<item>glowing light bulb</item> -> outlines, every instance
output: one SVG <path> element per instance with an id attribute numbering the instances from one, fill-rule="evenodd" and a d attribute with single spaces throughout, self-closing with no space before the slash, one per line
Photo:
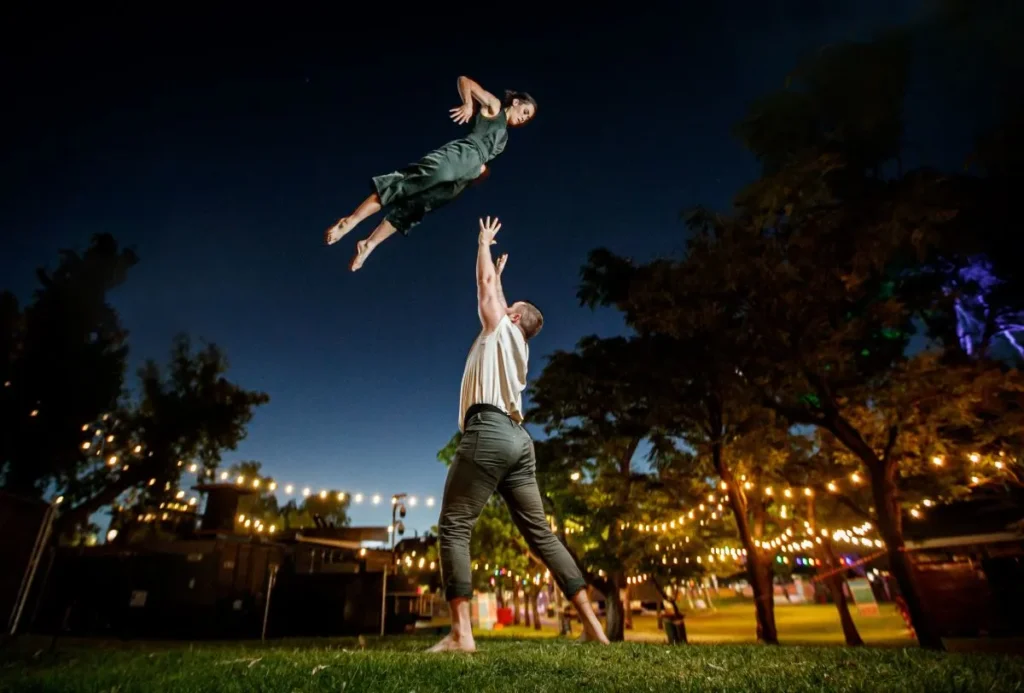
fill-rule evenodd
<path id="1" fill-rule="evenodd" d="M 575 471 L 570 474 L 570 478 L 573 482 L 578 481 L 581 477 L 580 473 L 577 471 Z"/>
<path id="2" fill-rule="evenodd" d="M 979 463 L 981 459 L 981 455 L 979 453 L 975 452 L 969 455 L 969 460 L 974 464 L 975 464 Z"/>
<path id="3" fill-rule="evenodd" d="M 812 497 L 813 495 L 813 490 L 809 487 L 805 487 L 804 490 L 804 495 L 807 497 Z"/>
<path id="4" fill-rule="evenodd" d="M 194 463 L 190 465 L 189 470 L 190 473 L 195 473 L 198 469 L 198 465 Z"/>
<path id="5" fill-rule="evenodd" d="M 91 447 L 91 442 L 87 441 L 84 441 L 81 446 L 83 450 L 87 450 Z"/>
<path id="6" fill-rule="evenodd" d="M 857 484 L 861 483 L 862 479 L 860 475 L 856 472 L 855 472 L 850 475 L 850 479 L 852 483 Z"/>
<path id="7" fill-rule="evenodd" d="M 116 465 L 118 461 L 118 457 L 115 455 L 113 455 L 109 457 L 107 462 L 108 466 L 112 466 Z"/>
<path id="8" fill-rule="evenodd" d="M 831 482 L 830 481 L 827 485 L 827 490 L 830 492 L 835 493 L 838 491 L 838 487 L 835 483 Z"/>
<path id="9" fill-rule="evenodd" d="M 1005 464 L 1001 461 L 996 461 L 994 464 L 995 468 L 1001 470 L 1004 468 Z"/>
<path id="10" fill-rule="evenodd" d="M 417 502 L 417 498 L 415 497 L 410 497 L 409 499 L 409 503 L 410 507 L 412 507 L 416 506 Z"/>
<path id="11" fill-rule="evenodd" d="M 773 491 L 772 487 L 769 486 L 764 489 L 764 495 L 769 497 L 773 495 Z"/>
<path id="12" fill-rule="evenodd" d="M 359 504 L 363 502 L 363 494 L 359 493 L 357 493 L 354 497 L 355 503 Z"/>
<path id="13" fill-rule="evenodd" d="M 435 502 L 433 497 L 428 497 L 426 501 L 427 508 L 428 507 L 433 507 Z"/>
<path id="14" fill-rule="evenodd" d="M 294 491 L 294 486 L 290 484 L 287 484 L 285 488 L 285 493 L 289 495 L 293 493 Z"/>
<path id="15" fill-rule="evenodd" d="M 787 487 L 784 491 L 784 496 L 787 498 L 792 498 L 792 490 L 788 488 Z"/>
<path id="16" fill-rule="evenodd" d="M 753 487 L 753 483 L 749 482 L 745 482 L 747 483 L 744 483 L 744 489 L 747 490 L 751 490 Z"/>
<path id="17" fill-rule="evenodd" d="M 272 491 L 276 490 L 277 486 L 277 482 L 270 482 L 269 486 L 268 484 L 268 488 L 271 492 Z"/>
<path id="18" fill-rule="evenodd" d="M 920 513 L 916 508 L 912 509 L 911 509 L 910 513 L 912 517 L 917 518 L 919 518 L 921 514 Z"/>
<path id="19" fill-rule="evenodd" d="M 238 522 L 240 523 L 244 523 L 245 521 L 245 515 L 243 514 L 239 514 L 238 518 Z"/>
<path id="20" fill-rule="evenodd" d="M 323 500 L 327 498 L 328 494 L 329 493 L 325 490 L 321 490 L 319 494 L 319 498 Z"/>
<path id="21" fill-rule="evenodd" d="M 976 484 L 980 483 L 981 479 L 977 476 L 972 476 L 970 479 L 972 484 Z"/>
<path id="22" fill-rule="evenodd" d="M 254 479 L 253 482 L 253 488 L 259 488 L 260 486 L 260 480 L 258 479 Z"/>
<path id="23" fill-rule="evenodd" d="M 381 498 L 379 494 L 375 494 L 372 498 L 372 504 L 377 505 L 381 502 Z"/>
<path id="24" fill-rule="evenodd" d="M 339 492 L 337 495 L 337 499 L 340 503 L 344 501 L 346 496 L 344 492 Z"/>
<path id="25" fill-rule="evenodd" d="M 944 460 L 942 456 L 934 456 L 931 461 L 933 465 L 937 466 L 941 466 L 944 464 Z"/>
<path id="26" fill-rule="evenodd" d="M 236 484 L 240 485 L 244 484 L 245 480 L 245 479 L 244 475 L 239 475 L 236 480 Z"/>
<path id="27" fill-rule="evenodd" d="M 133 450 L 135 454 L 139 454 L 142 450 L 142 446 L 140 445 L 136 445 Z"/>
<path id="28" fill-rule="evenodd" d="M 307 487 L 302 490 L 302 493 L 303 497 L 309 497 L 311 494 L 311 489 Z"/>
<path id="29" fill-rule="evenodd" d="M 930 507 L 933 505 L 933 501 L 929 499 L 924 499 L 922 504 L 926 507 Z"/>
<path id="30" fill-rule="evenodd" d="M 228 479 L 229 474 L 225 471 L 220 474 L 220 480 L 224 481 Z"/>

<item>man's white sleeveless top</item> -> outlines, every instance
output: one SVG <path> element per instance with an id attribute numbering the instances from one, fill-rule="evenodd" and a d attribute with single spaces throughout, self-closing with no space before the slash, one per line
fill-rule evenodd
<path id="1" fill-rule="evenodd" d="M 522 422 L 522 393 L 526 386 L 528 355 L 528 346 L 521 330 L 505 315 L 492 332 L 482 332 L 475 341 L 468 355 L 461 386 L 459 429 L 463 430 L 465 414 L 473 404 L 489 404 L 499 407 L 517 422 Z"/>

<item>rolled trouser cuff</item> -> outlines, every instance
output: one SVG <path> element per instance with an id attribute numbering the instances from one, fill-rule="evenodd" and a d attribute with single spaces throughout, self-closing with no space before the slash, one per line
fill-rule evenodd
<path id="1" fill-rule="evenodd" d="M 452 601 L 456 599 L 470 599 L 473 595 L 473 591 L 471 583 L 463 583 L 451 582 L 446 587 L 445 593 L 446 601 Z"/>
<path id="2" fill-rule="evenodd" d="M 571 600 L 580 592 L 586 589 L 587 585 L 586 580 L 579 578 L 575 578 L 566 582 L 563 591 L 566 597 Z"/>

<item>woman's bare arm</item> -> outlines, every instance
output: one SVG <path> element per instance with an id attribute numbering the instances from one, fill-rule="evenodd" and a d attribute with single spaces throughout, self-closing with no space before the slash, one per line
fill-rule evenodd
<path id="1" fill-rule="evenodd" d="M 470 78 L 465 76 L 458 77 L 458 90 L 464 105 L 468 105 L 475 101 L 481 104 L 481 108 L 484 115 L 488 117 L 492 117 L 496 115 L 501 108 L 501 101 L 496 97 L 482 87 L 477 82 Z"/>

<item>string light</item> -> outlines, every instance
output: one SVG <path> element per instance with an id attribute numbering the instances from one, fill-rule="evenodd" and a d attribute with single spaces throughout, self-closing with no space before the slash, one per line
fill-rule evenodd
<path id="1" fill-rule="evenodd" d="M 309 497 L 311 494 L 311 489 L 307 487 L 302 490 L 302 493 L 303 497 Z"/>
<path id="2" fill-rule="evenodd" d="M 326 499 L 328 494 L 326 490 L 321 490 L 319 494 L 320 499 L 324 500 Z"/>
<path id="3" fill-rule="evenodd" d="M 931 461 L 933 465 L 941 467 L 944 464 L 944 460 L 942 456 L 934 456 Z"/>
<path id="4" fill-rule="evenodd" d="M 359 493 L 357 493 L 354 498 L 356 503 L 359 504 L 363 502 L 363 494 Z"/>
<path id="5" fill-rule="evenodd" d="M 379 494 L 375 494 L 372 498 L 372 502 L 374 505 L 378 505 L 380 503 L 381 499 L 381 498 Z"/>
<path id="6" fill-rule="evenodd" d="M 976 464 L 980 462 L 981 458 L 980 454 L 976 452 L 969 454 L 969 459 L 972 464 Z"/>
<path id="7" fill-rule="evenodd" d="M 427 508 L 428 507 L 433 507 L 435 502 L 433 497 L 428 497 L 426 501 Z"/>
<path id="8" fill-rule="evenodd" d="M 294 491 L 294 486 L 290 484 L 287 484 L 285 488 L 285 493 L 289 495 L 291 495 Z"/>
<path id="9" fill-rule="evenodd" d="M 580 480 L 581 476 L 580 472 L 576 471 L 575 471 L 570 474 L 570 479 L 575 482 Z"/>

